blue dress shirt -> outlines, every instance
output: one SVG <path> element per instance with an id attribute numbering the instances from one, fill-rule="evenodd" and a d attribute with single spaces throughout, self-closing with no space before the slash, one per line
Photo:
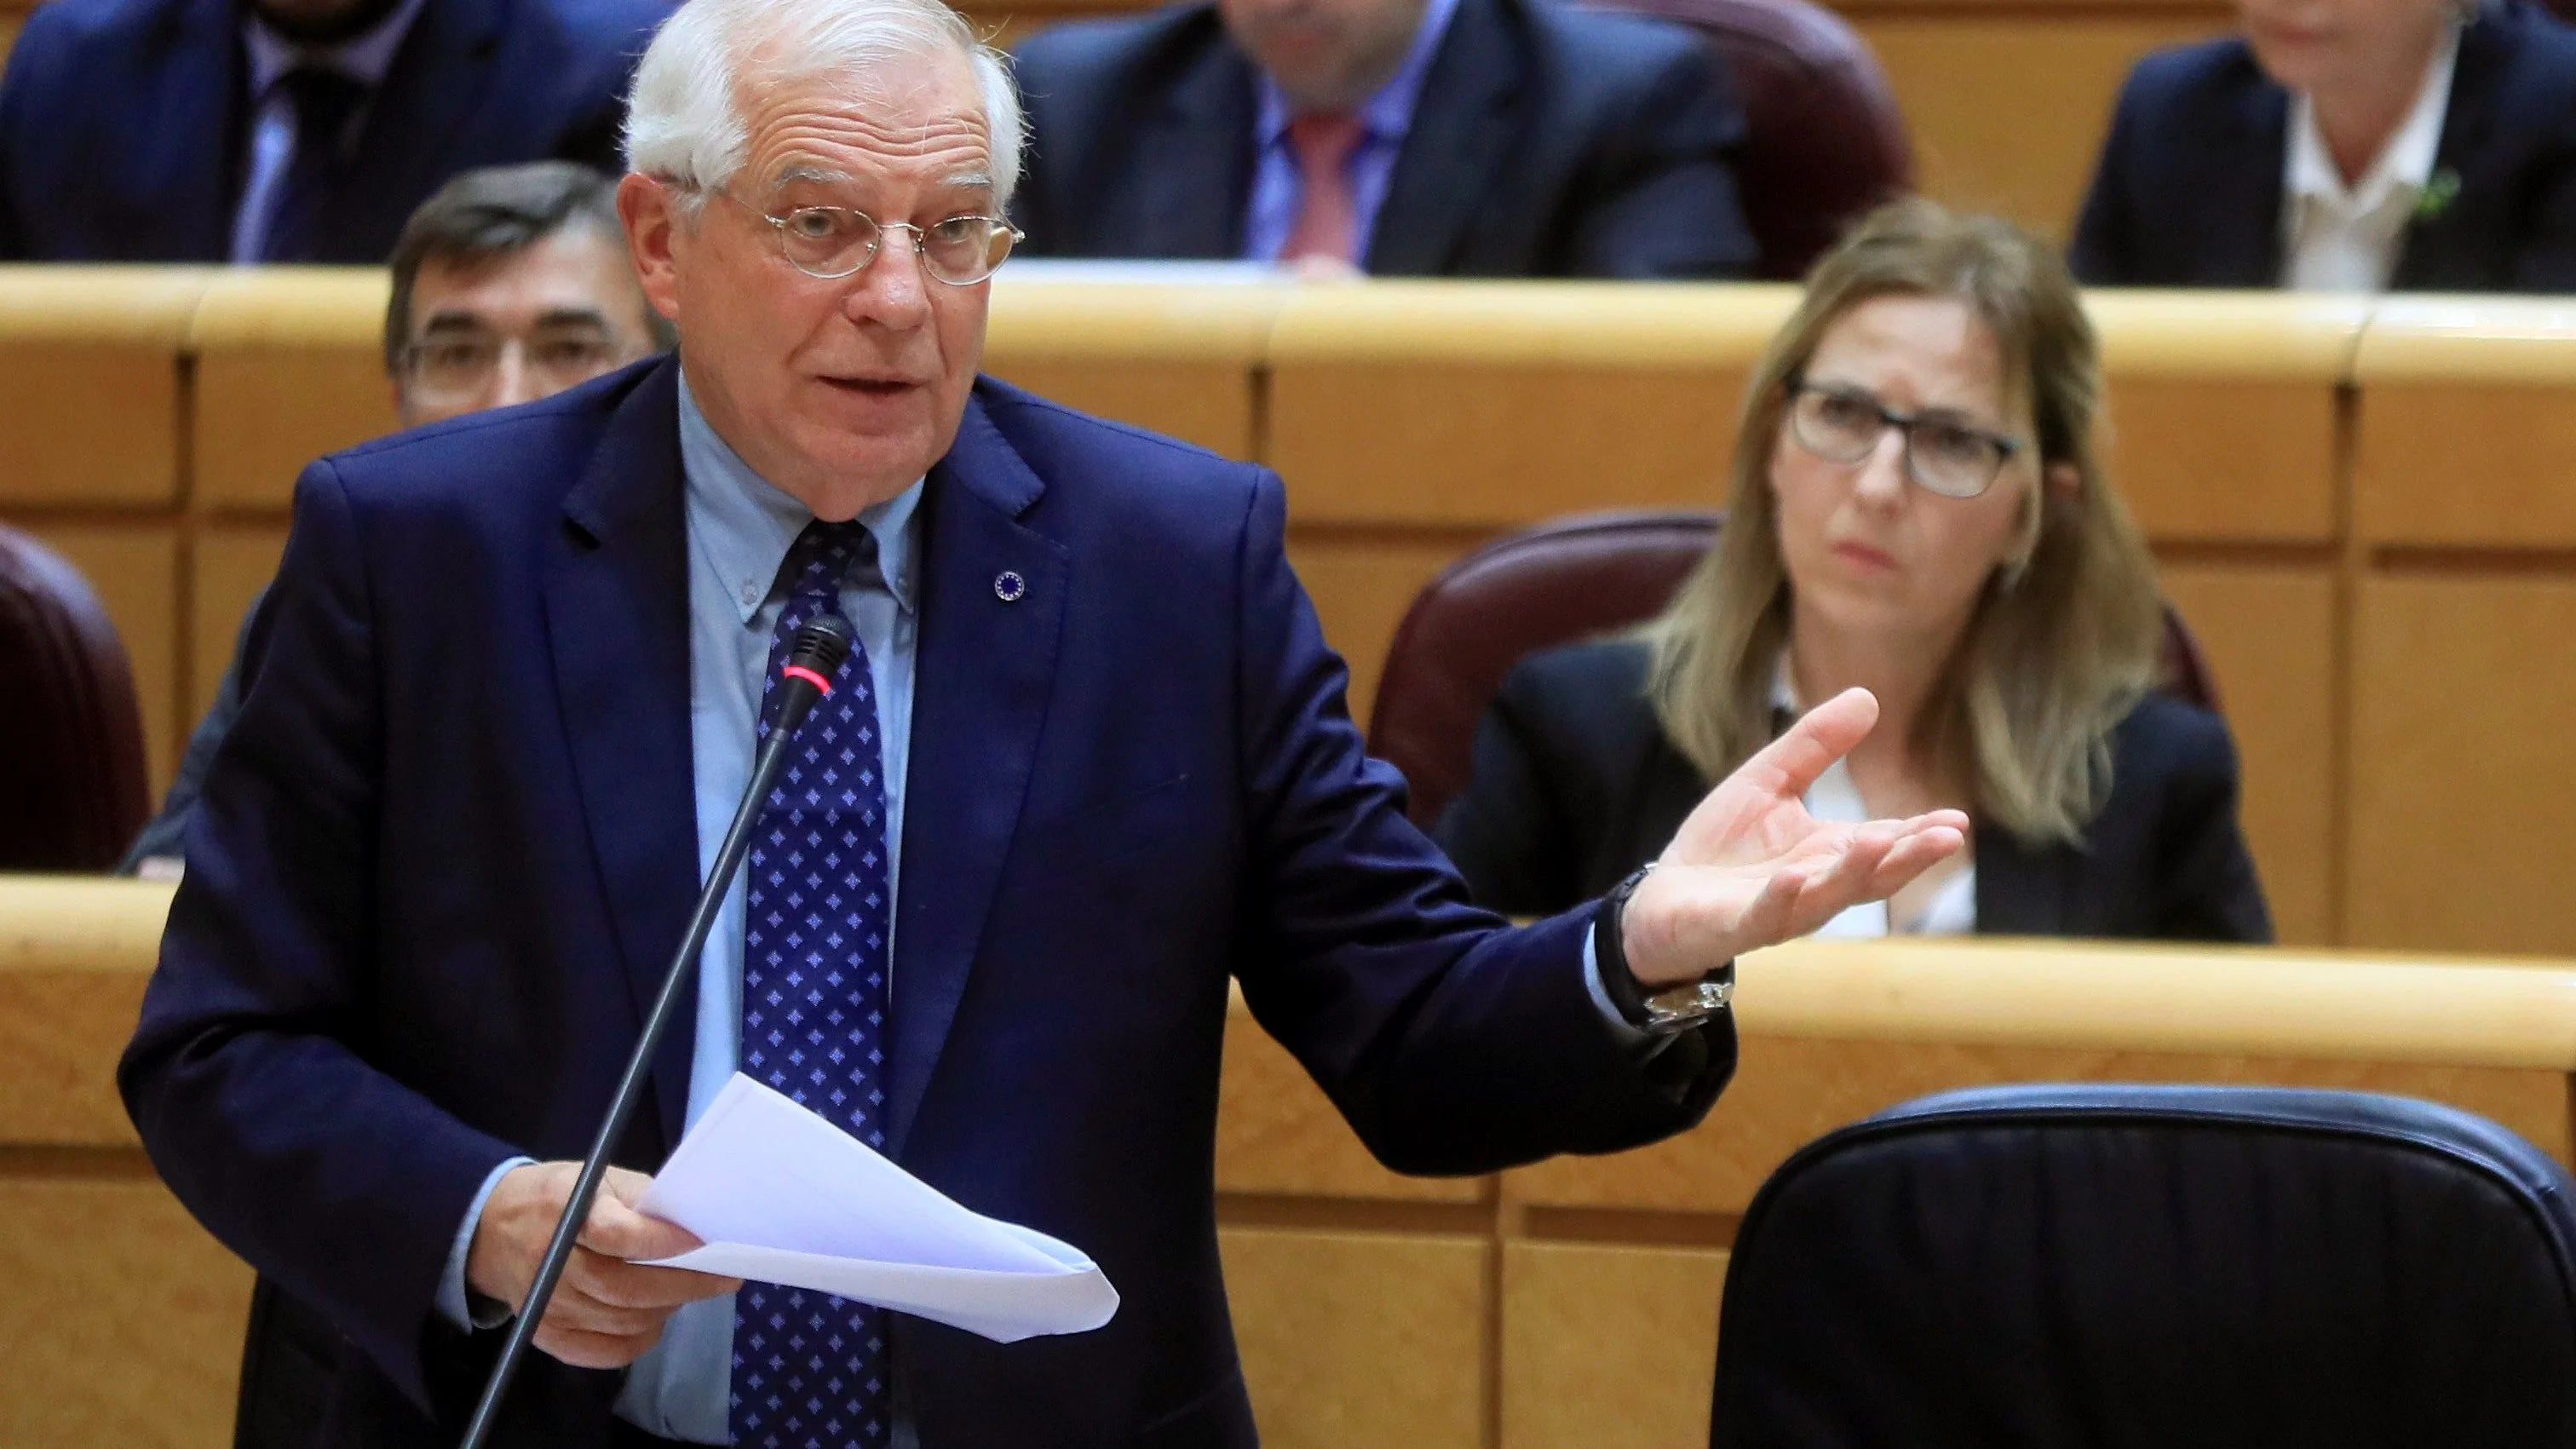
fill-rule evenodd
<path id="1" fill-rule="evenodd" d="M 1354 193 L 1358 261 L 1364 262 L 1401 148 L 1410 127 L 1430 68 L 1459 0 L 1430 0 L 1402 68 L 1360 109 L 1364 131 L 1347 164 Z M 1288 133 L 1293 114 L 1288 98 L 1266 74 L 1258 81 L 1257 158 L 1244 235 L 1246 260 L 1277 261 L 1294 226 L 1304 191 L 1297 155 Z"/>
<path id="2" fill-rule="evenodd" d="M 804 504 L 764 481 L 714 432 L 682 377 L 678 424 L 684 473 L 689 563 L 691 734 L 697 843 L 702 881 L 710 870 L 750 778 L 755 752 L 755 725 L 773 633 L 786 599 L 773 588 L 788 548 L 814 516 Z M 841 603 L 869 660 L 879 710 L 889 834 L 889 880 L 898 895 L 917 641 L 918 506 L 924 486 L 920 482 L 858 516 L 876 538 L 880 569 L 846 580 Z M 619 1417 L 660 1436 L 712 1444 L 727 1444 L 733 1298 L 729 1294 L 685 1306 L 672 1315 L 659 1342 L 632 1366 L 616 1406 Z M 746 886 L 737 875 L 716 917 L 701 959 L 687 1122 L 694 1124 L 736 1069 Z M 530 1160 L 522 1157 L 495 1169 L 467 1213 L 450 1257 L 439 1305 L 453 1322 L 492 1326 L 494 1318 L 471 1316 L 464 1283 L 465 1258 L 485 1201 L 503 1173 Z"/>

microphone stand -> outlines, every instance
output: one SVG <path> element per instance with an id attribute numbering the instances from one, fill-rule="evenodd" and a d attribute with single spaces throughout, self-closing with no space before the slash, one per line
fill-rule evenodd
<path id="1" fill-rule="evenodd" d="M 670 1026 L 683 985 L 701 953 L 714 919 L 749 849 L 751 831 L 785 761 L 785 748 L 815 703 L 830 693 L 829 681 L 849 655 L 853 637 L 849 624 L 836 613 L 823 613 L 798 631 L 789 661 L 781 669 L 779 712 L 756 759 L 755 770 L 689 921 L 684 940 L 671 965 L 524 1302 L 517 1313 L 461 1443 L 461 1449 L 482 1449 L 497 1422 L 500 1406 L 541 1321 L 604 1178 L 612 1145 L 623 1133 L 639 1099 L 653 1057 Z"/>

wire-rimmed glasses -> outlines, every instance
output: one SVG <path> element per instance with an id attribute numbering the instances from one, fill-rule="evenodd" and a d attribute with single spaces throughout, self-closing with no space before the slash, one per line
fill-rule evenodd
<path id="1" fill-rule="evenodd" d="M 724 193 L 728 198 L 771 227 L 784 257 L 802 273 L 824 280 L 846 278 L 866 268 L 878 255 L 887 231 L 907 231 L 927 275 L 948 286 L 971 286 L 991 277 L 1025 235 L 1000 218 L 974 214 L 951 217 L 924 227 L 905 222 L 881 222 L 855 209 L 830 206 L 802 206 L 780 213 L 765 212 Z"/>
<path id="2" fill-rule="evenodd" d="M 2022 444 L 1940 413 L 1899 413 L 1861 388 L 1799 381 L 1792 384 L 1789 417 L 1792 435 L 1804 449 L 1829 462 L 1854 465 L 1870 457 L 1889 428 L 1903 434 L 1906 473 L 1914 483 L 1937 495 L 1965 500 L 1985 493 Z"/>

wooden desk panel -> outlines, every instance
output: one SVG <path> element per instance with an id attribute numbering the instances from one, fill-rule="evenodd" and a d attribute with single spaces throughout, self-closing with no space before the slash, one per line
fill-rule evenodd
<path id="1" fill-rule="evenodd" d="M 2329 567 L 2195 562 L 2161 567 L 2163 587 L 2201 644 L 2216 676 L 2225 717 L 2238 745 L 2243 790 L 2240 815 L 2282 941 L 2288 944 L 2327 945 L 2335 931 L 2333 845 L 2338 816 L 2336 792 L 2335 583 Z"/>
<path id="2" fill-rule="evenodd" d="M 1375 284 L 1308 287 L 1282 310 L 1271 347 L 1270 460 L 1286 479 L 1298 523 L 1493 530 L 1605 507 L 1709 507 L 1720 503 L 1745 370 L 1795 300 L 1790 288 L 1680 288 L 1586 284 Z"/>
<path id="3" fill-rule="evenodd" d="M 2544 300 L 2415 298 L 2390 300 L 2375 312 L 2356 361 L 2361 397 L 2355 445 L 2355 511 L 2358 534 L 2372 544 L 2524 548 L 2576 548 L 2576 305 Z"/>
<path id="4" fill-rule="evenodd" d="M 227 274 L 207 289 L 188 341 L 198 360 L 194 435 L 197 506 L 216 511 L 284 511 L 301 468 L 320 455 L 389 433 L 397 426 L 390 383 L 384 374 L 381 339 L 390 278 L 382 269 L 305 267 Z"/>
<path id="5" fill-rule="evenodd" d="M 1501 1449 L 1672 1449 L 1707 1443 L 1720 1303 L 1728 1255 L 1724 1250 L 1516 1240 L 1503 1248 Z"/>
<path id="6" fill-rule="evenodd" d="M 253 1275 L 183 1213 L 137 1154 L 130 1155 L 130 1174 L 111 1177 L 9 1173 L 0 1176 L 0 1282 L 0 1380 L 11 1386 L 0 1398 L 0 1443 L 16 1446 L 118 1445 L 144 1449 L 216 1449 L 231 1443 L 237 1372 Z"/>
<path id="7" fill-rule="evenodd" d="M 1227 1289 L 1243 1370 L 1263 1442 L 1277 1449 L 1349 1449 L 1353 1446 L 1403 1446 L 1407 1449 L 1478 1449 L 1483 1444 L 1486 1327 L 1492 1316 L 1487 1239 L 1463 1234 L 1342 1233 L 1239 1227 L 1219 1232 Z"/>
<path id="8" fill-rule="evenodd" d="M 0 265 L 0 505 L 150 507 L 179 499 L 180 349 L 193 308 L 213 275 L 206 269 L 121 267 L 67 269 Z"/>
<path id="9" fill-rule="evenodd" d="M 219 684 L 232 663 L 239 634 L 250 607 L 272 581 L 286 541 L 286 527 L 275 523 L 228 523 L 199 535 L 193 579 L 194 597 L 189 647 L 193 658 L 191 699 L 184 728 L 191 730 L 211 705 Z"/>
<path id="10" fill-rule="evenodd" d="M 999 275 L 995 287 L 985 364 L 993 374 L 1072 407 L 1174 436 L 1234 458 L 1257 456 L 1258 377 L 1274 318 L 1292 290 L 1288 285 L 1253 283 L 1196 287 L 1048 278 L 1031 268 Z"/>
<path id="11" fill-rule="evenodd" d="M 2345 941 L 2370 947 L 2558 953 L 2576 949 L 2576 839 L 2534 824 L 2549 803 L 2576 797 L 2576 758 L 2564 747 L 2570 720 L 2576 718 L 2576 577 L 2437 574 L 2368 577 L 2358 597 L 2353 690 L 2350 881 Z"/>
<path id="12" fill-rule="evenodd" d="M 2571 1155 L 2567 1079 L 2561 1072 L 2324 1062 L 2279 1058 L 2224 1058 L 2148 1052 L 2054 1050 L 1915 1042 L 1844 1041 L 1766 1036 L 1747 1032 L 1737 1077 L 1701 1128 L 1656 1146 L 1599 1160 L 1559 1159 L 1505 1175 L 1505 1200 L 1533 1205 L 1740 1214 L 1759 1185 L 1798 1147 L 1846 1123 L 1922 1095 L 1956 1088 L 2032 1081 L 2183 1082 L 2324 1087 L 2397 1093 L 2451 1103 L 2499 1120 L 2569 1162 Z"/>

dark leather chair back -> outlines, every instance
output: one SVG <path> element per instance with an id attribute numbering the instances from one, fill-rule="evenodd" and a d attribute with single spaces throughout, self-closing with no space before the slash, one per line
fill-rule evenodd
<path id="1" fill-rule="evenodd" d="M 1410 784 L 1409 816 L 1427 829 L 1469 781 L 1475 725 L 1514 664 L 1537 650 L 1615 632 L 1658 614 L 1715 540 L 1724 514 L 1704 511 L 1608 512 L 1572 517 L 1492 541 L 1440 573 L 1413 601 L 1393 638 L 1372 708 L 1371 751 L 1399 768 Z M 2163 663 L 2167 692 L 2215 711 L 2219 706 L 2215 684 L 2195 640 L 2168 605 Z"/>
<path id="2" fill-rule="evenodd" d="M 1856 217 L 1912 188 L 1914 173 L 1910 134 L 1885 76 L 1867 43 L 1834 13 L 1806 0 L 1591 0 L 1600 6 L 1653 16 L 1696 30 L 1720 51 L 1748 121 L 1748 138 L 1738 167 L 1739 197 L 1760 250 L 1759 277 L 1781 280 L 1798 279 Z"/>
<path id="3" fill-rule="evenodd" d="M 103 871 L 114 866 L 148 813 L 149 793 L 140 720 L 126 651 L 95 594 L 70 564 L 24 535 L 0 525 L 0 802 L 0 871 Z"/>
<path id="4" fill-rule="evenodd" d="M 2576 1182 L 2545 1153 L 2484 1119 L 2429 1103 L 2359 1093 L 2214 1087 L 2052 1085 L 1979 1089 L 1922 1099 L 1837 1132 L 1795 1155 L 1755 1195 L 1735 1238 L 1722 1309 L 1711 1439 L 1712 1449 L 1822 1449 L 1858 1445 L 2238 1449 L 2479 1449 L 2576 1444 Z"/>

